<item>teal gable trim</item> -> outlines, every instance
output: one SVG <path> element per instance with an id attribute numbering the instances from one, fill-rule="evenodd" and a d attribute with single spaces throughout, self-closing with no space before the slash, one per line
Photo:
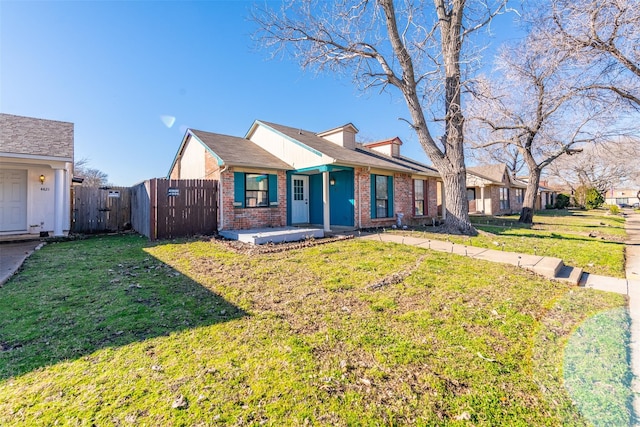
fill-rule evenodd
<path id="1" fill-rule="evenodd" d="M 234 205 L 240 203 L 239 207 L 244 208 L 245 204 L 245 174 L 241 172 L 234 172 Z"/>
<path id="2" fill-rule="evenodd" d="M 175 155 L 168 172 L 166 176 L 167 179 L 170 179 L 171 175 L 171 172 L 174 168 L 180 154 L 182 152 L 188 137 L 192 133 L 188 130 L 187 130 L 179 147 L 178 150 Z"/>
<path id="3" fill-rule="evenodd" d="M 253 128 L 257 125 L 263 126 L 273 132 L 281 136 L 291 142 L 319 156 L 324 155 L 320 151 L 316 150 L 297 140 L 269 126 L 258 120 L 256 120 L 249 130 L 245 136 L 245 138 L 249 139 L 248 136 Z"/>
<path id="4" fill-rule="evenodd" d="M 201 144 L 202 144 L 206 151 L 207 151 L 216 159 L 218 166 L 222 166 L 224 163 L 223 159 L 218 156 L 214 151 L 200 140 L 196 135 L 191 133 L 191 137 L 196 140 Z"/>
<path id="5" fill-rule="evenodd" d="M 292 172 L 295 173 L 301 174 L 312 172 L 320 173 L 325 172 L 349 171 L 353 171 L 352 167 L 343 166 L 329 165 L 322 165 L 318 166 L 310 167 L 298 169 Z"/>

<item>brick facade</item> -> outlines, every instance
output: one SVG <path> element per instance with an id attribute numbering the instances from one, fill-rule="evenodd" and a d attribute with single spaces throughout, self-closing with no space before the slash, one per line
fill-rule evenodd
<path id="1" fill-rule="evenodd" d="M 222 229 L 228 230 L 233 229 L 237 230 L 255 228 L 287 226 L 286 171 L 277 171 L 278 205 L 276 206 L 253 208 L 244 208 L 234 206 L 235 192 L 234 169 L 229 168 L 220 174 L 218 169 L 217 173 L 212 173 L 212 176 L 220 176 L 219 180 L 222 197 L 222 209 L 219 209 L 219 213 L 223 216 L 219 223 Z"/>
<path id="2" fill-rule="evenodd" d="M 426 211 L 424 216 L 414 216 L 414 181 L 410 174 L 397 173 L 393 174 L 393 198 L 394 216 L 389 218 L 371 218 L 371 175 L 367 168 L 356 168 L 354 172 L 355 186 L 355 198 L 356 202 L 355 211 L 356 217 L 354 223 L 360 224 L 360 228 L 389 227 L 397 224 L 397 213 L 403 213 L 402 224 L 413 226 L 427 224 L 432 224 L 434 218 L 437 218 L 437 187 L 438 183 L 435 178 L 425 178 L 427 185 L 425 196 Z M 360 202 L 360 213 L 358 209 L 358 201 Z"/>
<path id="3" fill-rule="evenodd" d="M 4 114 L 0 113 L 0 152 L 51 157 L 59 157 L 73 161 L 74 149 L 74 127 L 73 123 Z"/>

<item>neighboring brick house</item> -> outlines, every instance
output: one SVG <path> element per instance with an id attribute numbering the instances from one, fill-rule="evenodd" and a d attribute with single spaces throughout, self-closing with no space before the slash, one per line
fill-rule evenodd
<path id="1" fill-rule="evenodd" d="M 364 145 L 357 143 L 355 137 L 358 130 L 351 124 L 319 133 L 256 120 L 243 138 L 188 129 L 167 175 L 175 179 L 195 178 L 216 179 L 220 181 L 219 230 L 243 229 L 292 225 L 317 225 L 328 231 L 337 227 L 362 228 L 400 224 L 430 223 L 437 216 L 438 174 L 434 169 L 400 155 L 398 138 Z"/>
<path id="2" fill-rule="evenodd" d="M 33 118 L 0 113 L 0 235 L 52 233 L 55 237 L 68 233 L 70 225 L 70 189 L 74 156 L 74 127 L 73 123 Z"/>
<path id="3" fill-rule="evenodd" d="M 467 197 L 469 204 L 469 212 L 490 215 L 495 215 L 508 214 L 520 211 L 522 208 L 526 187 L 526 183 L 513 178 L 505 164 L 494 164 L 490 165 L 473 167 L 467 167 Z"/>

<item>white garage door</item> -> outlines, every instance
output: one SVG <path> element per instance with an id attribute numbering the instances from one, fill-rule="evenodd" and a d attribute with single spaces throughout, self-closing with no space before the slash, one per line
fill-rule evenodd
<path id="1" fill-rule="evenodd" d="M 0 232 L 19 231 L 27 231 L 27 170 L 14 170 L 0 169 Z"/>

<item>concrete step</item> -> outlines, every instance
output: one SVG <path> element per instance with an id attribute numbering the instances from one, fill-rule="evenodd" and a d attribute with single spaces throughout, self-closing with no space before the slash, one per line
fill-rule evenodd
<path id="1" fill-rule="evenodd" d="M 553 257 L 544 257 L 536 264 L 531 268 L 535 273 L 542 275 L 549 278 L 557 278 L 558 274 L 564 265 L 563 261 L 561 259 Z"/>
<path id="2" fill-rule="evenodd" d="M 562 281 L 567 282 L 573 285 L 579 285 L 581 279 L 583 274 L 583 269 L 578 267 L 574 267 L 568 266 L 563 265 L 556 275 L 555 279 Z"/>

